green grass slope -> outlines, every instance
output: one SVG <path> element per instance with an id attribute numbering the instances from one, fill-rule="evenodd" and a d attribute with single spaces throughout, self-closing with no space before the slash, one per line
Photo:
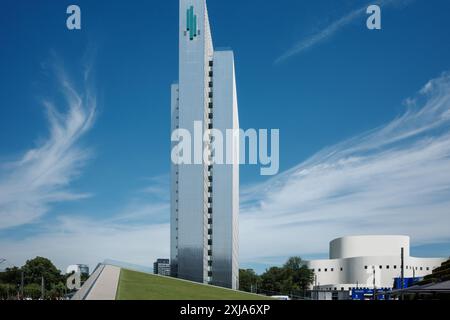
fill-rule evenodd
<path id="1" fill-rule="evenodd" d="M 269 299 L 268 297 L 237 291 L 229 290 L 211 286 L 199 284 L 167 277 L 163 277 L 122 269 L 121 271 L 116 298 L 118 300 L 262 300 Z"/>

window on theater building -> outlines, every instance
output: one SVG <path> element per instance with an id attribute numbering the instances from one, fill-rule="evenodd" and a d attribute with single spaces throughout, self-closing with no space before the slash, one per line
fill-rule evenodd
<path id="1" fill-rule="evenodd" d="M 333 272 L 334 270 L 334 268 L 331 268 L 330 271 Z"/>
<path id="2" fill-rule="evenodd" d="M 324 272 L 327 272 L 329 270 L 326 268 L 325 267 Z"/>
<path id="3" fill-rule="evenodd" d="M 423 269 L 423 267 L 420 267 L 421 272 Z"/>
<path id="4" fill-rule="evenodd" d="M 321 269 L 319 267 L 318 272 L 321 272 Z"/>
<path id="5" fill-rule="evenodd" d="M 341 266 L 340 271 L 343 271 L 343 268 Z"/>
<path id="6" fill-rule="evenodd" d="M 386 269 L 389 269 L 391 267 L 388 265 L 387 264 Z"/>
<path id="7" fill-rule="evenodd" d="M 428 272 L 430 268 L 428 267 L 426 267 L 426 269 Z"/>
<path id="8" fill-rule="evenodd" d="M 367 265 L 363 268 L 368 269 L 368 266 Z"/>
<path id="9" fill-rule="evenodd" d="M 382 265 L 381 266 L 380 264 L 379 269 L 382 269 Z"/>
<path id="10" fill-rule="evenodd" d="M 395 268 L 393 269 L 397 269 L 397 265 L 392 266 Z"/>

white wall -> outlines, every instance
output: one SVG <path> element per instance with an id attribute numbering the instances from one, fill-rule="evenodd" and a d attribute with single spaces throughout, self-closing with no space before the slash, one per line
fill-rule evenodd
<path id="1" fill-rule="evenodd" d="M 386 236 L 349 236 L 336 239 L 330 242 L 330 259 L 335 259 L 365 256 L 393 256 L 400 255 L 401 249 L 403 246 L 405 256 L 409 256 L 410 238 L 407 236 L 400 236 L 392 235 Z"/>
<path id="2" fill-rule="evenodd" d="M 239 203 L 239 164 L 238 160 L 239 140 L 225 141 L 227 130 L 239 130 L 237 96 L 235 82 L 234 56 L 232 51 L 215 51 L 214 55 L 213 100 L 213 123 L 214 131 L 218 133 L 224 138 L 222 142 L 231 148 L 227 151 L 236 155 L 234 163 L 227 163 L 226 154 L 221 144 L 217 146 L 220 150 L 215 150 L 219 160 L 213 164 L 213 212 L 212 216 L 213 222 L 213 240 L 212 251 L 213 255 L 212 264 L 213 278 L 212 284 L 229 287 L 234 289 L 238 289 L 238 225 Z"/>
<path id="3" fill-rule="evenodd" d="M 367 236 L 363 237 L 347 237 L 333 240 L 330 246 L 334 252 L 332 256 L 338 256 L 342 255 L 344 258 L 317 260 L 308 261 L 306 264 L 309 268 L 314 270 L 317 285 L 335 287 L 340 290 L 343 286 L 346 291 L 349 287 L 373 287 L 373 283 L 374 275 L 373 270 L 375 270 L 375 283 L 376 287 L 393 287 L 394 278 L 401 276 L 401 262 L 400 249 L 403 245 L 405 249 L 405 258 L 404 262 L 405 266 L 405 277 L 422 277 L 431 273 L 433 269 L 437 268 L 448 259 L 442 258 L 418 258 L 409 256 L 409 238 L 400 236 Z M 376 256 L 375 253 L 398 253 L 398 254 Z M 368 255 L 364 256 L 364 249 L 361 244 L 367 245 L 367 251 Z M 346 256 L 359 255 L 354 257 L 348 257 Z"/>

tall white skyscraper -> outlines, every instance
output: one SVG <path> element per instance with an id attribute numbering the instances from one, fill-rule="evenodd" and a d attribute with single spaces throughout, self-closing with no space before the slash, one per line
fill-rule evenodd
<path id="1" fill-rule="evenodd" d="M 171 173 L 171 261 L 172 275 L 181 278 L 236 289 L 238 288 L 238 225 L 239 203 L 239 165 L 236 161 L 231 164 L 217 164 L 210 160 L 214 157 L 211 138 L 195 146 L 196 142 L 192 142 L 193 148 L 199 147 L 208 153 L 206 161 L 201 164 L 172 164 Z M 200 124 L 204 132 L 211 134 L 212 130 L 219 130 L 226 137 L 226 129 L 239 129 L 233 51 L 214 51 L 213 46 L 206 4 L 206 0 L 180 0 L 179 57 L 179 83 L 173 84 L 171 90 L 172 100 L 171 104 L 172 132 L 177 129 L 186 129 L 194 136 L 195 123 Z M 239 138 L 229 142 L 228 151 L 234 159 L 239 159 Z"/>

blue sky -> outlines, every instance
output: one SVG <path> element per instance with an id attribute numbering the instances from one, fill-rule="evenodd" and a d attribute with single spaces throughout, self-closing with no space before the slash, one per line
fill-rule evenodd
<path id="1" fill-rule="evenodd" d="M 449 113 L 450 27 L 447 15 L 450 9 L 449 1 L 399 0 L 382 0 L 382 30 L 371 31 L 366 28 L 366 16 L 362 10 L 372 3 L 357 0 L 333 1 L 224 1 L 210 0 L 208 6 L 215 47 L 232 47 L 235 53 L 241 128 L 280 128 L 280 175 L 268 179 L 260 176 L 257 166 L 241 166 L 241 266 L 262 269 L 267 265 L 281 263 L 288 255 L 300 255 L 306 258 L 326 256 L 329 241 L 334 237 L 350 234 L 403 233 L 412 236 L 414 255 L 448 256 L 450 252 L 450 204 Z M 62 268 L 71 263 L 94 263 L 108 258 L 149 266 L 156 257 L 168 256 L 168 191 L 170 119 L 170 84 L 178 78 L 178 1 L 20 1 L 5 0 L 0 15 L 0 256 L 17 265 L 36 255 L 48 256 Z M 67 5 L 77 3 L 82 10 L 82 31 L 68 31 L 65 25 Z"/>

